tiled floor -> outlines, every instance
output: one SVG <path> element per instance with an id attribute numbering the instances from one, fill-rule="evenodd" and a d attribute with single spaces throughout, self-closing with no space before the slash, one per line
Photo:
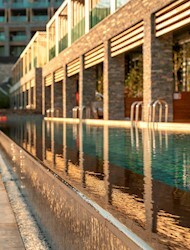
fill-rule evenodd
<path id="1" fill-rule="evenodd" d="M 6 249 L 11 250 L 16 249 L 20 250 L 24 250 L 25 248 L 19 232 L 19 231 L 14 214 L 10 205 L 6 191 L 2 182 L 1 175 L 0 176 L 0 250 L 4 250 Z"/>

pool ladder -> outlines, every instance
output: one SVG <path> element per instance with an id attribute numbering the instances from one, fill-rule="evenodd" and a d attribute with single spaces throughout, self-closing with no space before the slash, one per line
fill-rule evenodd
<path id="1" fill-rule="evenodd" d="M 61 114 L 60 109 L 56 108 L 57 109 L 50 109 L 52 108 L 46 110 L 47 117 L 60 117 L 60 112 Z"/>
<path id="2" fill-rule="evenodd" d="M 148 104 L 148 122 L 156 122 L 156 113 L 157 107 L 159 108 L 158 111 L 158 122 L 162 122 L 163 118 L 163 107 L 165 111 L 164 118 L 164 122 L 167 122 L 168 120 L 168 106 L 167 102 L 161 99 L 157 99 L 156 101 L 153 101 Z M 134 120 L 136 122 L 140 120 L 142 120 L 143 114 L 143 101 L 137 101 L 132 103 L 131 108 L 130 119 L 133 124 Z M 141 107 L 141 118 L 139 114 L 139 110 Z"/>
<path id="3" fill-rule="evenodd" d="M 130 117 L 131 122 L 133 123 L 133 121 L 137 122 L 138 121 L 140 117 L 139 116 L 139 110 L 141 106 L 141 113 L 142 111 L 141 115 L 141 119 L 142 121 L 143 113 L 143 101 L 135 101 L 137 102 L 133 102 L 131 106 L 131 110 Z"/>
<path id="4" fill-rule="evenodd" d="M 148 122 L 156 122 L 156 109 L 158 106 L 158 122 L 163 122 L 161 121 L 167 122 L 168 120 L 168 106 L 167 102 L 161 99 L 157 99 L 159 100 L 154 101 L 150 103 L 149 102 L 148 109 Z M 163 113 L 163 107 L 165 111 L 164 115 Z"/>

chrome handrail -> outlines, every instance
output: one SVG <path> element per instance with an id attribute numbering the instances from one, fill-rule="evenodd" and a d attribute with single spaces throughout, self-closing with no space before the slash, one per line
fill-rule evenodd
<path id="1" fill-rule="evenodd" d="M 162 121 L 163 113 L 163 105 L 165 108 L 165 112 L 164 119 L 166 123 L 168 120 L 168 106 L 167 102 L 161 99 L 159 99 L 155 101 L 154 102 L 152 106 L 153 106 L 152 122 L 155 122 L 156 110 L 157 105 L 159 105 L 159 117 L 158 121 L 160 122 Z"/>
<path id="2" fill-rule="evenodd" d="M 142 107 L 142 113 L 143 111 L 143 101 L 136 101 L 132 103 L 131 108 L 130 119 L 132 123 L 134 119 L 136 123 L 139 119 L 139 108 Z M 136 109 L 135 118 L 134 115 L 134 110 Z"/>

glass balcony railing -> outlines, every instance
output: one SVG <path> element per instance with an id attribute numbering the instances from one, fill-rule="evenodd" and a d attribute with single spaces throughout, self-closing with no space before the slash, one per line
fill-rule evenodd
<path id="1" fill-rule="evenodd" d="M 27 17 L 25 16 L 11 16 L 10 21 L 13 22 L 26 22 L 27 21 Z"/>
<path id="2" fill-rule="evenodd" d="M 31 18 L 31 22 L 36 22 L 40 21 L 43 22 L 47 22 L 48 20 L 48 16 L 46 15 L 37 15 L 39 16 L 35 15 L 37 16 L 32 16 Z"/>
<path id="3" fill-rule="evenodd" d="M 0 23 L 5 22 L 5 20 L 6 20 L 4 16 L 0 16 Z"/>
<path id="4" fill-rule="evenodd" d="M 15 42 L 20 41 L 25 41 L 27 39 L 26 35 L 14 35 L 16 36 L 11 36 L 11 39 L 10 40 Z"/>
<path id="5" fill-rule="evenodd" d="M 66 34 L 61 40 L 60 38 L 59 45 L 59 52 L 63 51 L 64 49 L 68 47 L 68 34 Z"/>
<path id="6" fill-rule="evenodd" d="M 33 62 L 34 64 L 34 68 L 38 67 L 37 66 L 37 57 L 35 57 Z"/>
<path id="7" fill-rule="evenodd" d="M 1 35 L 0 33 L 0 40 L 1 42 L 5 41 L 5 35 Z"/>
<path id="8" fill-rule="evenodd" d="M 49 51 L 49 60 L 50 60 L 55 57 L 55 46 L 53 46 Z"/>
<path id="9" fill-rule="evenodd" d="M 130 1 L 128 0 L 116 0 L 116 9 L 122 7 L 124 5 L 128 2 Z"/>
<path id="10" fill-rule="evenodd" d="M 53 3 L 53 7 L 55 8 L 59 8 L 60 6 L 64 1 L 65 0 L 59 0 L 61 1 L 57 1 Z"/>
<path id="11" fill-rule="evenodd" d="M 32 8 L 48 8 L 50 4 L 48 1 L 41 1 L 37 2 L 33 2 L 27 3 L 27 7 Z"/>
<path id="12" fill-rule="evenodd" d="M 4 8 L 6 6 L 6 2 L 5 4 L 3 0 L 0 0 L 0 8 Z"/>
<path id="13" fill-rule="evenodd" d="M 85 18 L 84 18 L 76 25 L 75 26 L 72 30 L 71 33 L 71 37 L 72 43 L 78 39 L 83 35 L 85 34 Z"/>
<path id="14" fill-rule="evenodd" d="M 26 0 L 22 0 L 24 1 L 13 2 L 8 4 L 12 7 L 10 8 L 17 8 L 15 9 L 22 8 L 45 8 L 49 7 L 50 3 L 49 4 L 48 0 L 34 2 Z"/>
<path id="15" fill-rule="evenodd" d="M 90 13 L 90 28 L 94 27 L 94 26 L 100 22 L 106 17 L 110 14 L 110 8 L 95 8 L 91 10 Z"/>

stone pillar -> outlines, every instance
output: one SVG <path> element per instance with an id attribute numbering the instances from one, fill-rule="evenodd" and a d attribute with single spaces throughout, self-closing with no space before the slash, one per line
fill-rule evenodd
<path id="1" fill-rule="evenodd" d="M 75 93 L 76 91 L 76 81 L 75 77 L 68 77 L 67 75 L 66 80 L 66 116 L 67 118 L 71 118 L 72 116 L 72 111 L 73 107 L 77 106 L 76 105 Z"/>
<path id="2" fill-rule="evenodd" d="M 45 115 L 46 114 L 45 107 L 46 109 L 45 104 L 45 91 L 46 93 L 45 88 L 46 90 L 45 83 L 45 79 L 42 75 L 42 115 Z"/>
<path id="3" fill-rule="evenodd" d="M 154 26 L 155 22 L 153 17 L 147 14 L 147 17 L 144 21 L 144 33 L 143 56 L 143 84 L 144 82 L 143 90 L 144 112 L 144 121 L 148 121 L 148 109 L 147 107 L 150 102 L 158 99 L 162 99 L 168 102 L 169 108 L 169 121 L 173 121 L 173 77 L 172 73 L 173 69 L 172 43 L 173 39 L 171 34 L 165 35 L 161 37 L 157 38 L 155 37 Z"/>
<path id="4" fill-rule="evenodd" d="M 28 101 L 29 109 L 31 109 L 31 84 L 29 82 L 30 87 L 29 85 L 28 94 Z"/>
<path id="5" fill-rule="evenodd" d="M 19 98 L 20 96 L 19 100 L 20 102 L 19 103 L 19 107 L 18 108 L 22 107 L 23 109 L 23 89 L 21 86 L 19 93 Z"/>
<path id="6" fill-rule="evenodd" d="M 66 87 L 67 73 L 67 66 L 65 65 L 63 65 L 64 72 L 63 87 L 62 89 L 63 93 L 62 92 L 63 100 L 63 118 L 66 118 L 67 116 L 66 101 Z"/>
<path id="7" fill-rule="evenodd" d="M 47 110 L 51 108 L 51 85 L 49 86 L 45 86 L 45 113 L 43 114 L 47 115 L 46 112 Z"/>
<path id="8" fill-rule="evenodd" d="M 83 104 L 87 109 L 87 107 L 91 107 L 91 103 L 94 101 L 95 101 L 96 82 L 96 67 L 91 67 L 91 68 L 84 70 L 83 79 Z"/>
<path id="9" fill-rule="evenodd" d="M 50 101 L 51 103 L 51 109 L 53 112 L 54 108 L 54 86 L 55 88 L 54 84 L 55 85 L 53 76 L 53 72 L 51 75 L 52 79 L 51 90 L 51 95 L 50 93 L 51 97 Z M 54 115 L 53 113 L 52 115 Z"/>
<path id="10" fill-rule="evenodd" d="M 54 106 L 55 110 L 59 110 L 59 116 L 62 116 L 63 112 L 63 89 L 62 91 L 63 85 L 63 81 L 58 81 L 60 82 L 55 82 L 54 85 Z"/>
<path id="11" fill-rule="evenodd" d="M 83 108 L 82 110 L 83 104 L 83 91 L 84 75 L 84 58 L 82 55 L 80 58 L 80 66 L 79 81 L 79 112 L 80 110 L 79 114 L 79 118 L 82 119 L 83 117 Z"/>
<path id="12" fill-rule="evenodd" d="M 35 83 L 34 90 L 35 88 L 33 99 L 34 97 L 34 102 L 33 102 L 35 105 L 36 111 L 42 113 L 42 98 L 43 100 L 42 93 L 42 68 L 36 68 L 35 71 L 36 71 L 35 78 Z"/>
<path id="13" fill-rule="evenodd" d="M 115 57 L 111 57 L 110 48 L 110 43 L 111 42 L 107 41 L 104 44 L 104 67 L 103 71 L 104 75 L 104 108 L 104 120 L 119 120 L 124 119 L 124 85 L 125 69 L 125 65 L 124 54 L 119 55 Z"/>

